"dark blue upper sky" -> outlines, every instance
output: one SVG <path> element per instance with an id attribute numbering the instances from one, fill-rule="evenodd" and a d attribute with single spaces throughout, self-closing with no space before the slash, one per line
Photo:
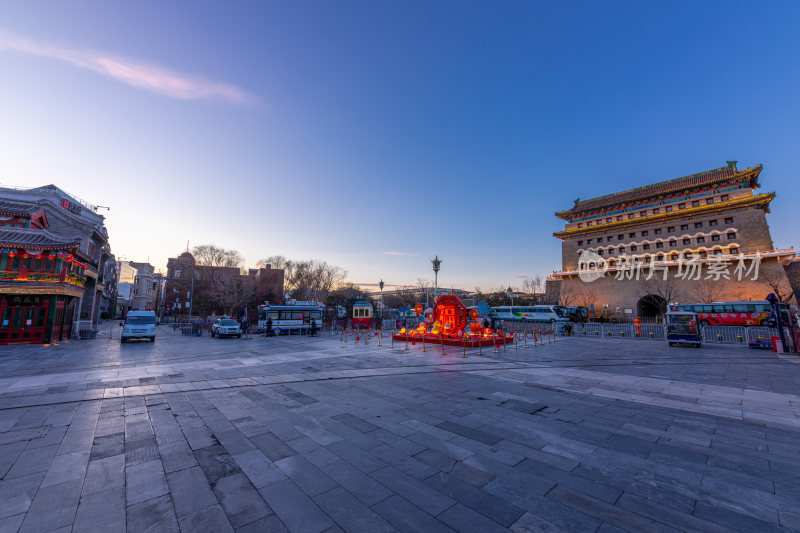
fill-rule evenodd
<path id="1" fill-rule="evenodd" d="M 150 259 L 157 268 L 186 246 L 208 242 L 241 250 L 250 264 L 268 255 L 323 259 L 347 269 L 353 282 L 409 283 L 432 276 L 429 258 L 444 257 L 440 283 L 468 288 L 519 285 L 523 277 L 560 268 L 560 242 L 551 235 L 563 226 L 553 213 L 586 198 L 717 167 L 734 158 L 741 168 L 763 163 L 763 188 L 779 192 L 769 219 L 776 247 L 795 245 L 798 159 L 800 4 L 793 2 L 501 2 L 151 2 L 31 2 L 6 5 L 0 29 L 0 117 L 0 183 L 19 185 L 54 183 L 91 201 L 112 207 L 108 217 L 114 251 L 136 261 Z"/>

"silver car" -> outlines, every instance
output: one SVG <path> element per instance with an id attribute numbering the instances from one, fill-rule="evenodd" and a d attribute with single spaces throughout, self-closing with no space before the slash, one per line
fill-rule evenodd
<path id="1" fill-rule="evenodd" d="M 215 321 L 211 329 L 211 336 L 221 338 L 227 336 L 235 336 L 241 339 L 242 333 L 239 323 L 235 320 L 228 318 L 220 318 Z"/>

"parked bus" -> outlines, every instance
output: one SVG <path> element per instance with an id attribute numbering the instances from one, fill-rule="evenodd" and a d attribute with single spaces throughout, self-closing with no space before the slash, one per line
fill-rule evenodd
<path id="1" fill-rule="evenodd" d="M 673 310 L 693 312 L 698 315 L 701 326 L 715 325 L 736 326 L 767 326 L 767 320 L 772 308 L 768 301 L 741 301 L 739 302 L 718 302 L 710 304 L 680 304 L 672 306 Z"/>
<path id="2" fill-rule="evenodd" d="M 539 305 L 535 306 L 503 306 L 493 307 L 493 315 L 496 320 L 504 320 L 526 322 L 547 322 L 551 323 L 560 322 L 570 322 L 570 311 L 566 307 L 555 305 Z"/>
<path id="3" fill-rule="evenodd" d="M 305 332 L 311 328 L 311 321 L 315 320 L 317 329 L 322 326 L 322 313 L 324 306 L 317 302 L 290 300 L 286 305 L 273 305 L 267 304 L 258 306 L 258 329 L 267 329 L 267 319 L 271 317 L 271 324 L 273 331 L 277 334 L 286 333 Z"/>
<path id="4" fill-rule="evenodd" d="M 372 304 L 363 300 L 354 302 L 353 306 L 352 317 L 352 328 L 366 329 L 370 328 L 373 314 L 373 309 Z"/>
<path id="5" fill-rule="evenodd" d="M 580 323 L 585 323 L 589 321 L 589 314 L 587 308 L 583 306 L 566 306 L 562 309 L 566 309 L 569 317 L 569 322 Z"/>

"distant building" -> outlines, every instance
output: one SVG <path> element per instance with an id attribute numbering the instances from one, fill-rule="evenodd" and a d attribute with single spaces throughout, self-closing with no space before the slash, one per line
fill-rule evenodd
<path id="1" fill-rule="evenodd" d="M 735 161 L 724 167 L 588 200 L 577 200 L 572 208 L 555 214 L 566 222 L 564 230 L 553 234 L 562 240 L 562 269 L 554 273 L 548 284 L 548 291 L 557 285 L 560 303 L 593 307 L 596 313 L 603 312 L 656 317 L 672 302 L 695 303 L 729 300 L 763 300 L 772 289 L 769 282 L 790 286 L 784 267 L 795 255 L 794 249 L 776 249 L 771 238 L 766 216 L 775 193 L 757 193 L 762 166 L 738 170 Z"/>
<path id="2" fill-rule="evenodd" d="M 284 301 L 284 269 L 274 269 L 269 264 L 264 267 L 253 269 L 249 269 L 249 275 L 253 280 L 255 286 L 256 298 L 258 304 L 262 304 L 266 302 L 273 304 L 282 304 Z"/>
<path id="3" fill-rule="evenodd" d="M 136 291 L 133 301 L 133 308 L 138 309 L 154 309 L 156 297 L 154 287 L 154 267 L 148 263 L 130 262 L 130 266 L 136 269 Z"/>
<path id="4" fill-rule="evenodd" d="M 45 343 L 75 336 L 82 330 L 96 330 L 101 310 L 112 308 L 117 284 L 103 216 L 97 213 L 97 208 L 52 185 L 42 187 L 23 189 L 0 187 L 0 244 L 2 251 L 0 258 L 0 318 L 0 343 Z"/>
<path id="5" fill-rule="evenodd" d="M 138 290 L 137 283 L 138 270 L 128 261 L 119 261 L 119 274 L 117 302 L 117 309 L 116 316 L 123 317 L 127 315 L 127 312 L 135 307 L 134 300 Z"/>

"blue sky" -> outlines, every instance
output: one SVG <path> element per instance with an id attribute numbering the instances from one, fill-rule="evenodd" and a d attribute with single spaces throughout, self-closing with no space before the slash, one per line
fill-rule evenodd
<path id="1" fill-rule="evenodd" d="M 295 2 L 31 2 L 5 4 L 0 30 L 0 184 L 30 186 L 53 183 L 93 203 L 111 206 L 107 220 L 114 252 L 132 260 L 149 260 L 158 268 L 187 245 L 210 243 L 240 250 L 250 264 L 267 255 L 321 259 L 345 268 L 352 282 L 402 284 L 433 278 L 429 260 L 437 253 L 443 261 L 439 284 L 470 289 L 520 285 L 524 277 L 560 268 L 560 241 L 551 236 L 563 226 L 553 213 L 586 198 L 721 166 L 735 158 L 741 168 L 763 163 L 762 186 L 778 193 L 769 219 L 776 247 L 795 246 L 800 105 L 800 35 L 796 30 L 800 4 L 793 2 Z"/>

